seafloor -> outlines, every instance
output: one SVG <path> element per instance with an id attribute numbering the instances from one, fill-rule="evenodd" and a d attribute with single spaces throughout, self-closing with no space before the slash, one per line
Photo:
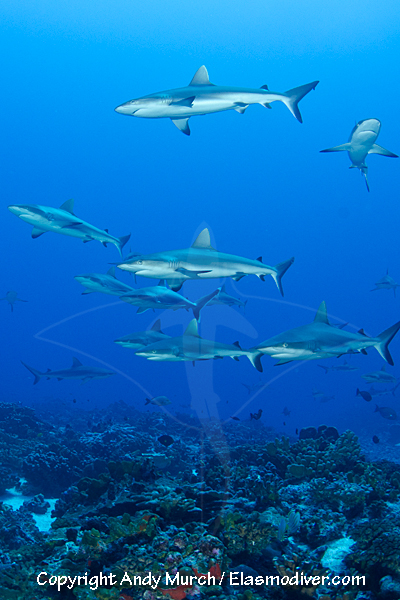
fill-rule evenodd
<path id="1" fill-rule="evenodd" d="M 67 418 L 8 403 L 0 403 L 1 498 L 0 511 L 0 596 L 2 600 L 65 599 L 93 600 L 172 599 L 197 598 L 250 600 L 260 598 L 378 599 L 396 600 L 400 599 L 400 465 L 386 459 L 370 460 L 364 456 L 359 440 L 350 430 L 339 435 L 333 426 L 299 431 L 299 439 L 276 438 L 274 431 L 259 421 L 201 422 L 187 414 L 173 416 L 165 412 L 140 412 L 120 401 L 103 412 L 101 419 L 89 412 L 76 414 L 71 428 Z M 229 573 L 243 573 L 249 583 L 257 577 L 307 575 L 341 576 L 348 585 L 313 585 L 313 581 L 283 585 L 234 585 Z M 210 576 L 210 585 L 167 584 L 166 576 Z M 57 590 L 56 577 L 86 575 L 92 586 L 81 580 Z M 150 573 L 160 579 L 157 586 L 129 584 Z M 166 448 L 157 440 L 162 434 L 173 437 L 173 443 Z M 352 576 L 365 576 L 365 586 L 350 583 Z M 95 589 L 96 578 L 102 575 L 104 582 Z"/>

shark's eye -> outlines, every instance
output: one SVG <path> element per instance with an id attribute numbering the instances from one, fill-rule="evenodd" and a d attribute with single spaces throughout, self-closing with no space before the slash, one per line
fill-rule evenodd
<path id="1" fill-rule="evenodd" d="M 288 346 L 288 343 L 284 343 L 281 345 L 285 348 L 289 347 Z"/>
<path id="2" fill-rule="evenodd" d="M 137 260 L 137 264 L 140 265 L 142 264 L 142 261 L 139 260 L 138 262 Z"/>
<path id="3" fill-rule="evenodd" d="M 156 350 L 152 350 L 152 353 L 155 354 L 158 352 Z"/>

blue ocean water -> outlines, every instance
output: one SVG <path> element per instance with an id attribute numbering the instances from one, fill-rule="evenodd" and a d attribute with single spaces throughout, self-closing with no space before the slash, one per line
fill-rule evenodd
<path id="1" fill-rule="evenodd" d="M 111 297 L 95 294 L 85 297 L 73 276 L 89 272 L 104 273 L 119 257 L 116 249 L 49 233 L 32 241 L 29 227 L 6 210 L 9 204 L 27 203 L 57 206 L 74 197 L 76 215 L 117 236 L 132 233 L 127 248 L 142 253 L 188 247 L 204 226 L 210 229 L 213 245 L 221 251 L 263 260 L 271 266 L 295 255 L 295 262 L 283 279 L 284 300 L 269 277 L 264 283 L 253 277 L 227 283 L 227 291 L 247 301 L 246 311 L 221 306 L 203 309 L 201 336 L 249 347 L 280 332 L 310 322 L 323 299 L 333 320 L 348 322 L 350 328 L 376 335 L 399 319 L 398 301 L 391 292 L 370 293 L 374 283 L 388 271 L 398 282 L 399 161 L 374 156 L 368 157 L 370 193 L 358 171 L 350 170 L 347 154 L 319 155 L 321 149 L 344 143 L 356 121 L 374 116 L 383 123 L 378 143 L 398 153 L 400 149 L 397 109 L 400 10 L 397 2 L 308 2 L 192 3 L 151 1 L 144 4 L 104 0 L 99 2 L 2 2 L 0 26 L 3 62 L 1 106 L 2 110 L 2 295 L 14 289 L 28 304 L 16 303 L 14 312 L 2 301 L 2 398 L 35 407 L 44 402 L 50 411 L 76 400 L 72 410 L 101 409 L 118 399 L 143 410 L 146 395 L 168 395 L 172 414 L 191 410 L 201 418 L 215 417 L 224 420 L 236 413 L 242 420 L 262 407 L 264 423 L 293 436 L 296 428 L 324 423 L 359 433 L 385 435 L 390 425 L 354 392 L 363 385 L 359 375 L 381 368 L 383 361 L 375 351 L 348 358 L 360 371 L 326 374 L 314 361 L 275 367 L 272 359 L 263 357 L 264 373 L 260 376 L 246 359 L 186 363 L 151 363 L 112 343 L 116 337 L 146 329 L 160 316 L 165 333 L 179 335 L 192 317 L 185 311 L 137 314 L 134 308 Z M 318 79 L 321 84 L 299 103 L 304 122 L 301 126 L 283 105 L 275 102 L 271 111 L 252 105 L 243 116 L 232 111 L 191 119 L 191 137 L 183 136 L 169 121 L 126 118 L 113 112 L 116 105 L 147 93 L 187 85 L 200 65 L 206 65 L 213 83 L 285 90 Z M 101 382 L 40 381 L 36 387 L 20 360 L 42 370 L 69 367 L 73 355 L 85 363 L 117 369 L 118 374 Z M 182 292 L 193 300 L 215 289 L 223 281 L 186 282 Z M 271 382 L 271 388 L 253 398 L 241 384 L 261 381 Z M 390 346 L 396 367 L 387 369 L 397 377 L 400 346 L 396 337 Z M 313 387 L 336 399 L 322 405 L 312 398 Z M 118 271 L 117 277 L 131 285 L 132 277 Z M 390 406 L 399 410 L 398 397 L 390 398 Z M 287 420 L 281 415 L 285 405 L 292 411 Z M 141 278 L 137 285 L 146 286 L 156 282 Z"/>

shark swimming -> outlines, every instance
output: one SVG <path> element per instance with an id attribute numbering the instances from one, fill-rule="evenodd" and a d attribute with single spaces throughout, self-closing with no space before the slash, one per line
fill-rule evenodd
<path id="1" fill-rule="evenodd" d="M 201 309 L 208 304 L 211 299 L 218 295 L 220 288 L 197 301 L 193 302 L 167 287 L 164 280 L 160 280 L 159 285 L 144 288 L 134 289 L 120 296 L 123 301 L 138 307 L 137 313 L 139 314 L 151 309 L 169 309 L 176 310 L 181 309 L 192 310 L 196 320 L 200 322 L 200 313 Z"/>
<path id="2" fill-rule="evenodd" d="M 242 349 L 238 342 L 231 344 L 225 344 L 202 338 L 199 335 L 197 322 L 194 318 L 189 324 L 182 336 L 172 337 L 141 348 L 136 351 L 136 355 L 144 357 L 152 361 L 189 361 L 194 362 L 198 360 L 220 359 L 225 357 L 229 357 L 238 361 L 240 356 L 246 356 L 257 370 L 262 372 L 262 368 L 260 360 L 261 354 L 257 351 L 250 351 Z"/>
<path id="3" fill-rule="evenodd" d="M 9 205 L 8 209 L 22 220 L 34 226 L 30 235 L 35 239 L 49 231 L 82 239 L 84 243 L 96 240 L 100 242 L 106 247 L 108 243 L 114 244 L 122 257 L 122 249 L 129 239 L 131 235 L 123 236 L 119 238 L 109 235 L 108 230 L 102 230 L 84 221 L 76 216 L 73 211 L 74 207 L 74 200 L 70 199 L 62 204 L 59 208 L 47 207 L 49 206 L 23 204 L 19 205 Z"/>
<path id="4" fill-rule="evenodd" d="M 163 333 L 161 329 L 161 323 L 160 319 L 158 319 L 149 330 L 141 332 L 136 332 L 122 337 L 113 341 L 117 344 L 127 348 L 135 349 L 135 350 L 143 347 L 163 340 L 170 339 L 168 335 Z"/>
<path id="5" fill-rule="evenodd" d="M 139 256 L 117 264 L 119 268 L 144 277 L 162 279 L 166 279 L 172 291 L 178 291 L 187 279 L 201 279 L 231 277 L 237 282 L 247 275 L 255 275 L 263 281 L 266 275 L 272 276 L 282 296 L 284 295 L 281 280 L 283 276 L 293 263 L 294 257 L 273 267 L 263 264 L 261 257 L 254 260 L 220 252 L 211 246 L 209 230 L 205 228 L 198 236 L 190 248 L 162 252 Z"/>
<path id="6" fill-rule="evenodd" d="M 278 101 L 283 102 L 298 121 L 302 124 L 302 118 L 298 106 L 301 99 L 317 86 L 317 81 L 294 88 L 282 93 L 270 91 L 267 85 L 263 85 L 260 89 L 238 87 L 218 86 L 211 83 L 206 67 L 204 65 L 199 68 L 188 86 L 154 93 L 126 102 L 114 108 L 116 112 L 125 115 L 143 118 L 170 118 L 176 127 L 186 135 L 190 135 L 189 118 L 229 110 L 234 110 L 242 115 L 251 104 L 259 104 L 267 108 L 271 108 L 271 103 Z"/>
<path id="7" fill-rule="evenodd" d="M 355 168 L 359 169 L 361 173 L 365 178 L 367 190 L 370 191 L 367 174 L 368 174 L 368 168 L 365 162 L 366 158 L 369 154 L 376 154 L 388 157 L 397 158 L 399 156 L 375 143 L 380 132 L 381 124 L 378 119 L 373 118 L 359 121 L 354 127 L 351 132 L 349 139 L 347 143 L 320 151 L 323 153 L 330 152 L 347 151 L 352 164 L 350 169 Z"/>
<path id="8" fill-rule="evenodd" d="M 317 312 L 313 323 L 292 329 L 271 338 L 251 349 L 254 352 L 258 351 L 263 354 L 267 354 L 279 360 L 278 365 L 287 363 L 296 360 L 308 360 L 341 356 L 348 353 L 366 353 L 366 348 L 374 347 L 379 353 L 390 365 L 394 364 L 388 348 L 389 344 L 400 328 L 400 321 L 395 324 L 374 338 L 368 337 L 362 329 L 356 333 L 349 332 L 331 325 L 328 319 L 326 305 L 323 301 Z"/>
<path id="9" fill-rule="evenodd" d="M 0 299 L 1 300 L 6 300 L 10 306 L 12 313 L 14 310 L 14 303 L 17 301 L 23 302 L 27 302 L 28 301 L 18 298 L 18 293 L 15 291 L 8 291 L 5 297 Z"/>
<path id="10" fill-rule="evenodd" d="M 36 385 L 41 378 L 52 379 L 50 378 L 55 378 L 59 381 L 65 379 L 80 379 L 84 382 L 94 379 L 103 379 L 112 375 L 115 375 L 115 373 L 102 368 L 85 366 L 75 357 L 73 357 L 72 365 L 69 369 L 53 370 L 48 369 L 46 372 L 42 372 L 29 366 L 21 360 L 21 362 L 35 377 L 33 384 Z"/>
<path id="11" fill-rule="evenodd" d="M 390 276 L 389 277 L 388 268 L 386 273 L 387 274 L 375 283 L 375 288 L 369 291 L 376 291 L 384 289 L 387 290 L 391 290 L 391 288 L 394 292 L 394 296 L 396 297 L 396 288 L 400 286 L 400 284 L 397 284 L 394 279 Z"/>
<path id="12" fill-rule="evenodd" d="M 208 306 L 215 305 L 239 306 L 239 308 L 243 307 L 245 309 L 248 300 L 243 301 L 236 297 L 232 296 L 227 293 L 225 288 L 225 284 L 223 284 L 220 289 L 220 293 L 208 302 Z"/>
<path id="13" fill-rule="evenodd" d="M 320 367 L 325 370 L 325 374 L 326 374 L 330 371 L 353 371 L 358 370 L 358 367 L 351 365 L 345 361 L 342 364 L 330 366 L 331 367 L 327 367 L 323 365 L 317 365 Z"/>
<path id="14" fill-rule="evenodd" d="M 86 288 L 81 295 L 85 295 L 96 292 L 99 292 L 111 295 L 119 296 L 135 291 L 132 287 L 118 280 L 115 275 L 115 267 L 111 267 L 107 272 L 107 274 L 100 274 L 94 273 L 76 276 L 73 278 Z"/>
<path id="15" fill-rule="evenodd" d="M 366 383 L 397 383 L 397 378 L 393 375 L 386 372 L 385 366 L 384 364 L 380 370 L 360 376 L 368 382 Z"/>

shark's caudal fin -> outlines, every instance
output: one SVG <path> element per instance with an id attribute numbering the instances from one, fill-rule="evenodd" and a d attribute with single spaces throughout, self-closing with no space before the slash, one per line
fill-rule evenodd
<path id="1" fill-rule="evenodd" d="M 282 100 L 289 109 L 296 119 L 301 123 L 303 122 L 298 106 L 299 101 L 312 90 L 315 89 L 319 81 L 314 81 L 314 82 L 297 87 L 286 91 Z"/>
<path id="2" fill-rule="evenodd" d="M 128 235 L 124 236 L 119 237 L 121 238 L 117 238 L 118 240 L 119 241 L 115 244 L 117 247 L 122 258 L 122 250 L 126 243 L 129 241 L 131 234 Z"/>
<path id="3" fill-rule="evenodd" d="M 195 319 L 199 322 L 200 320 L 200 312 L 203 307 L 206 306 L 211 299 L 218 295 L 221 290 L 221 288 L 219 288 L 207 296 L 205 296 L 196 302 L 195 305 L 196 306 L 192 308 Z"/>
<path id="4" fill-rule="evenodd" d="M 400 328 L 400 321 L 395 324 L 377 336 L 380 341 L 374 346 L 383 358 L 392 366 L 394 365 L 394 362 L 388 348 L 389 344 L 396 334 Z"/>
<path id="5" fill-rule="evenodd" d="M 332 152 L 345 151 L 349 151 L 351 148 L 351 143 L 347 142 L 347 143 L 326 149 L 320 151 L 321 153 Z"/>
<path id="6" fill-rule="evenodd" d="M 376 154 L 388 157 L 397 158 L 399 156 L 390 151 L 376 144 L 374 144 L 368 152 L 368 154 Z"/>
<path id="7" fill-rule="evenodd" d="M 294 257 L 292 257 L 292 258 L 286 261 L 282 262 L 274 266 L 275 271 L 271 274 L 282 296 L 284 296 L 284 294 L 281 280 L 283 276 L 289 268 L 293 263 L 294 261 Z"/>
<path id="8" fill-rule="evenodd" d="M 33 384 L 34 385 L 38 383 L 39 381 L 44 375 L 43 373 L 29 366 L 22 361 L 20 362 L 33 374 L 35 378 Z"/>
<path id="9" fill-rule="evenodd" d="M 251 363 L 259 372 L 263 372 L 263 368 L 261 362 L 261 358 L 264 354 L 259 352 L 258 351 L 254 352 L 249 351 L 247 355 Z M 249 393 L 250 393 L 250 389 L 248 388 Z M 245 385 L 247 384 L 242 384 Z"/>

